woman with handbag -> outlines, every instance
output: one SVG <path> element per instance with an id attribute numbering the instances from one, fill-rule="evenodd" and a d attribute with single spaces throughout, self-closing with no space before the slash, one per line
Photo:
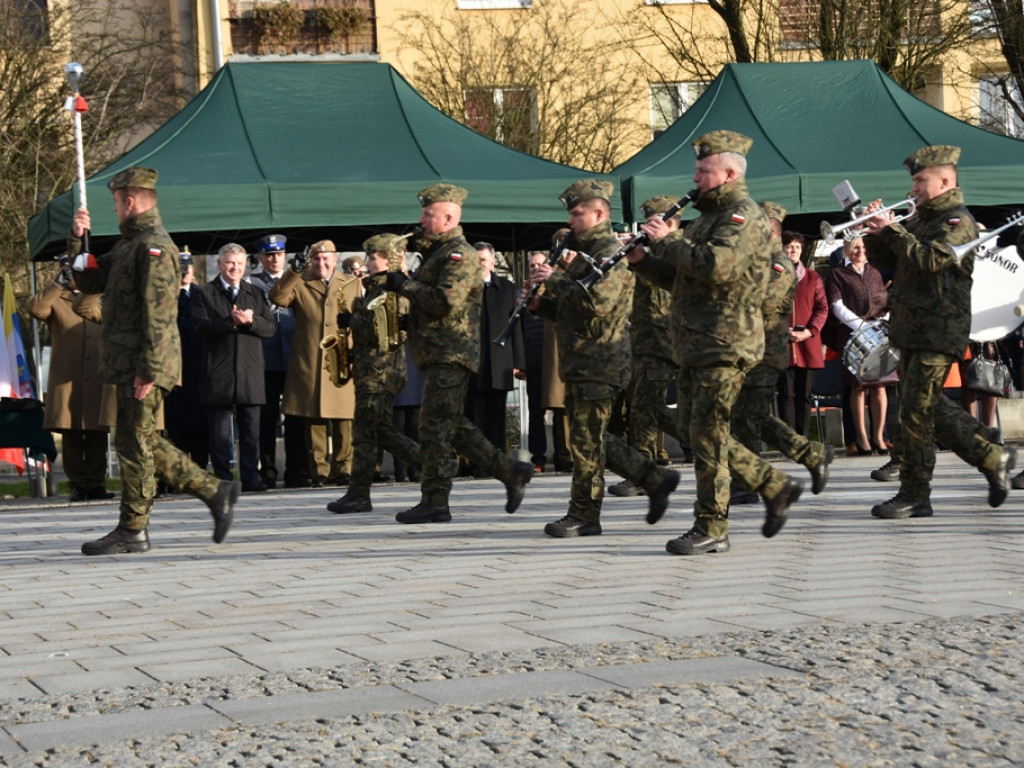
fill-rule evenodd
<path id="1" fill-rule="evenodd" d="M 961 393 L 961 406 L 986 426 L 994 427 L 996 420 L 997 397 L 1006 396 L 1006 387 L 1009 383 L 1009 370 L 1005 366 L 999 346 L 1000 342 L 972 342 L 968 346 L 968 350 L 964 360 L 959 361 L 962 382 Z M 975 402 L 979 403 L 977 414 L 974 408 Z"/>

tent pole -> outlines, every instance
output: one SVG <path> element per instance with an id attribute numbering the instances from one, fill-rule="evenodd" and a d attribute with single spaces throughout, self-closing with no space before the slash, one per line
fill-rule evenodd
<path id="1" fill-rule="evenodd" d="M 43 400 L 43 395 L 44 389 L 42 375 L 42 362 L 41 347 L 39 327 L 39 321 L 34 317 L 32 318 L 33 330 L 33 343 L 36 373 L 36 392 L 39 400 Z M 37 292 L 37 264 L 33 260 L 30 264 L 30 296 L 35 296 Z"/>
<path id="2" fill-rule="evenodd" d="M 211 20 L 212 40 L 214 59 L 214 73 L 220 70 L 224 63 L 219 4 L 219 0 L 211 0 L 210 6 Z"/>

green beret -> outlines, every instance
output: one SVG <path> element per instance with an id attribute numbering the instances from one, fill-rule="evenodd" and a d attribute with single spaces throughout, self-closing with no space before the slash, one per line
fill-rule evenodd
<path id="1" fill-rule="evenodd" d="M 378 252 L 388 254 L 398 254 L 402 253 L 406 250 L 407 236 L 382 233 L 368 238 L 362 245 L 363 249 L 367 256 L 371 255 Z"/>
<path id="2" fill-rule="evenodd" d="M 602 199 L 610 202 L 615 187 L 611 182 L 595 179 L 585 179 L 576 182 L 561 194 L 559 198 L 567 210 L 574 208 L 580 203 L 595 199 Z"/>
<path id="3" fill-rule="evenodd" d="M 421 191 L 418 196 L 421 207 L 425 207 L 434 203 L 441 202 L 450 202 L 461 206 L 468 196 L 468 191 L 460 187 L 444 183 L 440 183 L 431 186 Z"/>
<path id="4" fill-rule="evenodd" d="M 717 154 L 725 152 L 734 152 L 745 156 L 752 145 L 752 139 L 733 131 L 717 130 L 706 134 L 697 139 L 692 145 L 696 156 L 698 160 Z"/>
<path id="5" fill-rule="evenodd" d="M 112 191 L 129 188 L 146 189 L 155 190 L 159 171 L 150 168 L 139 166 L 134 166 L 117 173 L 108 183 L 108 188 Z"/>
<path id="6" fill-rule="evenodd" d="M 956 166 L 961 152 L 959 147 L 948 145 L 937 145 L 924 147 L 905 159 L 903 163 L 912 176 L 925 168 L 940 165 L 952 165 Z"/>
<path id="7" fill-rule="evenodd" d="M 787 214 L 787 210 L 781 205 L 777 203 L 769 201 L 761 202 L 761 208 L 768 218 L 776 220 L 781 223 L 783 222 Z"/>
<path id="8" fill-rule="evenodd" d="M 649 198 L 641 204 L 640 209 L 645 219 L 647 219 L 656 214 L 663 214 L 678 202 L 678 198 L 666 195 L 662 195 Z"/>

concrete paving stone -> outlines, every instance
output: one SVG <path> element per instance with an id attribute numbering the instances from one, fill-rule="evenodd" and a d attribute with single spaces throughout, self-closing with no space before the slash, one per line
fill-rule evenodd
<path id="1" fill-rule="evenodd" d="M 472 655 L 458 648 L 433 640 L 423 640 L 412 642 L 378 642 L 346 645 L 344 649 L 346 653 L 371 662 L 387 663 L 398 662 L 406 660 L 440 657 L 467 656 Z"/>
<path id="2" fill-rule="evenodd" d="M 7 725 L 6 729 L 27 751 L 32 752 L 64 746 L 78 747 L 120 741 L 128 737 L 136 737 L 148 734 L 163 734 L 194 731 L 207 731 L 226 726 L 231 724 L 229 720 L 207 706 L 194 704 L 141 711 L 77 717 L 53 721 Z"/>
<path id="3" fill-rule="evenodd" d="M 420 696 L 395 686 L 377 686 L 370 688 L 357 688 L 310 692 L 300 694 L 272 696 L 259 699 L 244 699 L 213 702 L 210 707 L 225 717 L 241 725 L 261 725 L 324 718 L 338 718 L 370 712 L 395 712 L 422 708 L 429 703 Z"/>
<path id="4" fill-rule="evenodd" d="M 647 639 L 647 633 L 632 627 L 632 624 L 628 627 L 613 623 L 600 624 L 586 623 L 576 627 L 553 628 L 546 625 L 538 626 L 530 633 L 548 641 L 569 645 L 574 644 L 607 643 L 625 641 L 635 641 Z"/>
<path id="5" fill-rule="evenodd" d="M 422 682 L 395 686 L 440 706 L 466 706 L 504 701 L 516 701 L 558 695 L 575 695 L 609 689 L 609 683 L 575 671 L 561 670 L 551 670 L 475 678 Z"/>
<path id="6" fill-rule="evenodd" d="M 136 666 L 156 680 L 167 682 L 174 682 L 185 681 L 205 677 L 218 677 L 228 675 L 252 674 L 256 671 L 253 666 L 232 655 L 232 658 L 198 659 L 191 662 L 169 663 L 140 663 Z"/>
<path id="7" fill-rule="evenodd" d="M 145 686 L 153 683 L 153 678 L 135 669 L 120 667 L 92 671 L 70 670 L 63 673 L 39 674 L 31 675 L 32 682 L 46 694 L 55 696 L 92 690 L 98 690 L 129 686 Z"/>
<path id="8" fill-rule="evenodd" d="M 29 698 L 41 695 L 41 690 L 23 677 L 16 678 L 12 678 L 4 676 L 0 676 L 0 702 L 23 698 Z M 0 753 L 2 753 L 2 746 L 0 746 Z"/>
<path id="9" fill-rule="evenodd" d="M 282 651 L 274 649 L 267 649 L 261 652 L 251 651 L 239 654 L 240 659 L 253 667 L 271 672 L 287 672 L 293 670 L 320 667 L 330 668 L 357 663 L 361 660 L 357 657 L 335 648 L 309 648 L 304 650 Z"/>
<path id="10" fill-rule="evenodd" d="M 717 683 L 740 679 L 747 682 L 760 677 L 796 677 L 804 674 L 794 670 L 741 657 L 730 656 L 695 659 L 688 659 L 605 666 L 578 670 L 583 673 L 625 689 L 681 685 L 695 682 L 706 683 Z"/>

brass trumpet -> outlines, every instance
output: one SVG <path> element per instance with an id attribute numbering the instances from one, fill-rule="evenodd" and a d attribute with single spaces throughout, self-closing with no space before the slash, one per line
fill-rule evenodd
<path id="1" fill-rule="evenodd" d="M 829 245 L 833 245 L 839 236 L 854 238 L 862 236 L 868 232 L 867 228 L 851 229 L 875 217 L 902 207 L 909 207 L 907 212 L 893 219 L 893 223 L 905 220 L 916 214 L 916 197 L 910 197 L 905 200 L 869 213 L 864 214 L 841 224 L 834 225 L 827 221 L 823 221 L 820 226 L 820 233 L 824 241 Z"/>
<path id="2" fill-rule="evenodd" d="M 967 255 L 972 252 L 991 239 L 995 238 L 1005 230 L 1024 221 L 1024 213 L 1017 213 L 1009 219 L 1002 226 L 984 233 L 974 240 L 959 246 L 947 245 L 952 252 L 954 260 L 958 263 Z"/>

